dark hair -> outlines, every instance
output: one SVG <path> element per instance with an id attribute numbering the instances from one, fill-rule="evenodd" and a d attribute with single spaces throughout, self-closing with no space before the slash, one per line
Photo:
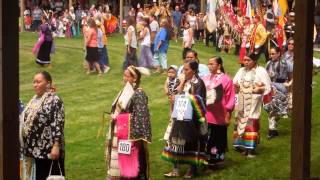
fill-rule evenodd
<path id="1" fill-rule="evenodd" d="M 214 56 L 211 58 L 209 59 L 214 59 L 220 66 L 220 68 L 221 72 L 225 73 L 225 71 L 223 65 L 223 61 L 221 57 L 219 56 Z"/>
<path id="2" fill-rule="evenodd" d="M 253 52 L 254 53 L 251 53 L 247 55 L 245 55 L 254 61 L 258 61 L 259 56 L 257 55 L 259 54 L 257 54 Z"/>
<path id="3" fill-rule="evenodd" d="M 193 71 L 195 72 L 195 76 L 198 78 L 199 78 L 198 74 L 198 70 L 199 64 L 196 60 L 191 60 L 193 61 L 189 61 L 185 63 L 188 64 Z"/>
<path id="4" fill-rule="evenodd" d="M 281 51 L 279 47 L 275 46 L 273 47 L 271 47 L 270 50 L 273 49 L 278 53 L 281 53 Z"/>
<path id="5" fill-rule="evenodd" d="M 46 80 L 51 83 L 49 84 L 52 84 L 52 78 L 49 72 L 45 71 L 41 71 L 35 74 L 41 74 L 44 78 Z"/>
<path id="6" fill-rule="evenodd" d="M 193 53 L 195 57 L 195 59 L 199 64 L 198 53 L 194 50 L 189 50 L 186 52 L 186 56 L 188 53 Z"/>

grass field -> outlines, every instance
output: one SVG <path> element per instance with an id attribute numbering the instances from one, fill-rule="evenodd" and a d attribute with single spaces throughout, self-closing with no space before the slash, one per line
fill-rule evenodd
<path id="1" fill-rule="evenodd" d="M 53 67 L 47 70 L 52 74 L 54 83 L 57 88 L 57 92 L 64 102 L 65 106 L 66 172 L 67 179 L 74 180 L 104 180 L 106 175 L 104 159 L 104 136 L 97 139 L 97 133 L 101 123 L 102 111 L 109 111 L 113 100 L 123 84 L 121 67 L 124 55 L 124 42 L 121 35 L 114 35 L 108 38 L 108 49 L 111 68 L 109 73 L 99 77 L 95 74 L 86 75 L 83 66 L 83 61 L 82 38 L 68 39 L 56 39 L 56 54 L 52 55 Z M 198 179 L 225 179 L 229 180 L 238 179 L 289 179 L 290 171 L 291 119 L 281 119 L 279 126 L 280 136 L 270 141 L 266 139 L 268 122 L 265 111 L 261 118 L 261 140 L 257 150 L 257 157 L 253 159 L 247 159 L 232 150 L 231 132 L 233 125 L 229 126 L 229 151 L 226 155 L 225 167 L 219 170 L 201 175 Z M 169 119 L 169 104 L 163 92 L 164 75 L 154 74 L 151 76 L 142 78 L 142 87 L 146 92 L 149 98 L 149 107 L 151 114 L 153 141 L 149 148 L 152 179 L 157 180 L 164 179 L 163 174 L 171 169 L 171 165 L 159 158 L 164 144 L 162 138 Z M 32 79 L 35 72 L 43 69 L 36 65 L 31 50 L 38 36 L 33 33 L 21 33 L 19 46 L 20 66 L 20 97 L 25 104 L 31 99 L 34 93 L 32 89 Z M 320 177 L 320 120 L 320 75 L 314 77 L 315 84 L 313 89 L 312 126 L 312 138 L 311 175 Z M 225 69 L 232 77 L 239 68 L 237 57 L 231 54 L 217 53 L 212 47 L 208 48 L 201 43 L 193 48 L 198 51 L 201 63 L 207 63 L 208 58 L 214 55 L 219 55 L 223 57 Z M 181 65 L 181 43 L 171 41 L 168 55 L 168 64 Z M 183 173 L 187 167 L 183 166 Z"/>

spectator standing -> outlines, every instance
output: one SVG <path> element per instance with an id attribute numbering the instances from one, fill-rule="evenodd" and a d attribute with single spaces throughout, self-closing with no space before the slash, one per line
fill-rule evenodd
<path id="1" fill-rule="evenodd" d="M 24 12 L 24 19 L 25 29 L 26 31 L 30 31 L 31 27 L 32 19 L 31 21 L 30 10 L 28 9 L 27 8 Z"/>
<path id="2" fill-rule="evenodd" d="M 87 69 L 87 74 L 90 74 L 90 67 L 95 67 L 99 74 L 97 75 L 101 76 L 102 72 L 99 64 L 98 45 L 97 38 L 98 34 L 97 30 L 97 26 L 95 22 L 92 18 L 90 18 L 87 23 L 88 23 L 89 28 L 85 34 L 86 54 L 86 59 L 89 64 L 88 68 Z"/>
<path id="3" fill-rule="evenodd" d="M 185 21 L 184 23 L 183 40 L 183 49 L 182 58 L 185 59 L 186 57 L 186 53 L 191 50 L 194 43 L 193 35 L 194 33 L 193 29 L 191 28 L 189 22 Z"/>
<path id="4" fill-rule="evenodd" d="M 80 32 L 82 31 L 80 31 L 82 27 L 81 28 L 81 24 L 83 9 L 82 11 L 81 6 L 78 6 L 78 8 L 75 12 L 75 20 L 76 32 L 76 36 L 80 36 Z"/>
<path id="5" fill-rule="evenodd" d="M 33 22 L 32 27 L 33 25 L 32 30 L 34 31 L 38 31 L 39 27 L 41 24 L 41 20 L 42 14 L 43 14 L 41 9 L 37 6 L 35 6 L 35 8 L 32 13 L 33 18 Z"/>
<path id="6" fill-rule="evenodd" d="M 149 19 L 148 17 L 144 17 L 142 21 L 142 25 L 143 27 L 140 33 L 140 37 L 139 38 L 141 41 L 141 49 L 139 65 L 140 66 L 148 68 L 153 68 L 153 61 L 154 61 L 152 53 L 150 47 L 151 44 L 150 39 L 150 32 L 149 23 Z"/>
<path id="7" fill-rule="evenodd" d="M 63 9 L 64 8 L 64 4 L 62 0 L 55 0 L 55 9 L 58 15 L 58 16 L 62 15 Z"/>
<path id="8" fill-rule="evenodd" d="M 190 26 L 193 30 L 193 32 L 198 32 L 197 31 L 198 29 L 198 25 L 197 18 L 194 11 L 191 9 L 190 9 L 189 13 L 190 12 L 189 16 L 187 16 L 187 21 L 189 22 Z M 195 33 L 194 33 L 194 37 L 195 37 Z"/>
<path id="9" fill-rule="evenodd" d="M 137 48 L 137 44 L 136 31 L 134 25 L 135 25 L 135 21 L 133 17 L 129 17 L 127 20 L 127 31 L 124 37 L 125 41 L 126 49 L 126 53 L 125 60 L 123 64 L 123 67 L 124 71 L 128 67 L 132 65 L 135 66 L 137 66 L 138 62 L 137 61 L 137 56 L 136 52 Z"/>
<path id="10" fill-rule="evenodd" d="M 287 50 L 284 54 L 283 57 L 284 59 L 292 64 L 293 64 L 294 54 L 294 40 L 293 38 L 289 38 L 287 41 L 287 46 L 288 46 Z"/>
<path id="11" fill-rule="evenodd" d="M 199 13 L 199 15 L 197 19 L 198 26 L 198 30 L 196 35 L 197 35 L 196 39 L 199 41 L 201 37 L 201 41 L 203 41 L 204 37 L 204 33 L 205 25 L 204 17 L 203 13 Z"/>
<path id="12" fill-rule="evenodd" d="M 170 37 L 168 29 L 168 22 L 166 19 L 162 19 L 160 25 L 160 30 L 157 34 L 154 41 L 154 64 L 156 67 L 156 72 L 159 73 L 161 72 L 161 67 L 165 72 L 167 68 L 167 52 L 169 47 L 169 43 Z"/>
<path id="13" fill-rule="evenodd" d="M 22 147 L 23 153 L 26 159 L 30 158 L 35 160 L 36 170 L 36 180 L 43 180 L 47 178 L 50 171 L 53 176 L 62 173 L 61 175 L 65 175 L 64 164 L 64 120 L 64 105 L 62 101 L 54 92 L 51 75 L 47 71 L 43 71 L 35 74 L 33 81 L 33 86 L 35 94 L 26 107 L 22 114 L 22 118 L 23 122 L 21 130 Z M 27 171 L 31 169 L 27 167 Z"/>
<path id="14" fill-rule="evenodd" d="M 107 73 L 110 69 L 109 65 L 108 56 L 106 48 L 107 38 L 106 39 L 105 29 L 103 25 L 99 20 L 95 20 L 96 24 L 97 24 L 97 28 L 98 36 L 97 35 L 98 48 L 99 62 L 101 69 L 102 72 Z"/>
<path id="15" fill-rule="evenodd" d="M 288 38 L 292 37 L 292 39 L 295 32 L 295 14 L 294 12 L 290 12 L 289 15 L 289 16 L 288 20 L 284 26 L 285 36 L 286 34 L 286 39 L 290 39 Z"/>
<path id="16" fill-rule="evenodd" d="M 182 14 L 180 10 L 180 6 L 176 5 L 175 7 L 175 11 L 173 11 L 172 15 L 173 29 L 174 27 L 175 39 L 177 43 L 177 40 L 180 36 L 181 32 L 180 28 L 181 26 L 181 22 Z"/>
<path id="17" fill-rule="evenodd" d="M 150 33 L 151 47 L 151 51 L 154 56 L 154 40 L 159 30 L 159 25 L 156 19 L 156 17 L 153 13 L 150 17 Z"/>

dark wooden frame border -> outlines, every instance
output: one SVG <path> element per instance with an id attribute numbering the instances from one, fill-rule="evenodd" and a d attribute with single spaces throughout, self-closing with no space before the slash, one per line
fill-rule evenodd
<path id="1" fill-rule="evenodd" d="M 1 36 L 0 49 L 0 66 L 1 70 L 0 77 L 0 179 L 19 180 L 19 165 L 18 124 L 18 110 L 17 106 L 19 91 L 19 51 L 18 16 L 19 16 L 18 1 L 4 0 L 0 2 L 0 32 Z M 291 149 L 291 179 L 310 179 L 310 147 L 312 91 L 311 85 L 312 81 L 312 60 L 313 52 L 312 39 L 314 19 L 313 21 L 314 0 L 296 0 L 296 31 L 295 42 L 296 46 L 295 51 L 294 81 L 293 104 L 294 102 L 292 129 L 292 138 Z"/>
<path id="2" fill-rule="evenodd" d="M 0 30 L 1 36 L 1 53 L 0 62 L 1 72 L 0 79 L 1 83 L 0 98 L 1 102 L 0 127 L 0 167 L 0 179 L 15 180 L 19 180 L 19 151 L 18 130 L 19 126 L 18 117 L 18 108 L 19 82 L 19 37 L 18 20 L 19 12 L 18 1 L 2 0 L 0 13 L 1 19 L 1 26 Z"/>

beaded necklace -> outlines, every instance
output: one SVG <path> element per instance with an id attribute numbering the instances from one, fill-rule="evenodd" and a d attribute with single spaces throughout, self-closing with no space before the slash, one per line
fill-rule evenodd
<path id="1" fill-rule="evenodd" d="M 37 113 L 39 112 L 44 101 L 48 96 L 49 94 L 50 93 L 46 92 L 40 97 L 42 98 L 37 98 L 36 94 L 29 102 L 26 108 L 23 113 L 24 116 L 26 112 L 29 112 L 25 121 L 23 125 L 23 131 L 22 133 L 25 138 L 29 133 L 30 135 L 31 130 L 33 126 L 33 122 L 36 117 Z"/>

